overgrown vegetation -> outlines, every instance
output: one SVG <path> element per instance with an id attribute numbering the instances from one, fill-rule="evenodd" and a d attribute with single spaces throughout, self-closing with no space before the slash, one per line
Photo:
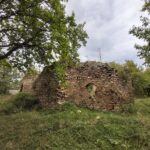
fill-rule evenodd
<path id="1" fill-rule="evenodd" d="M 31 110 L 40 108 L 38 99 L 36 99 L 38 98 L 32 95 L 33 94 L 24 93 L 20 93 L 16 95 L 11 97 L 11 99 L 10 97 L 11 101 L 7 100 L 10 102 L 5 101 L 7 102 L 4 102 L 0 110 L 0 113 L 4 113 L 9 114 L 18 112 L 23 111 L 31 111 Z"/>
<path id="2" fill-rule="evenodd" d="M 132 107 L 135 111 L 125 110 L 127 111 L 122 113 L 118 112 L 99 112 L 77 107 L 72 104 L 66 104 L 62 107 L 57 109 L 52 109 L 45 111 L 21 111 L 17 113 L 9 114 L 9 116 L 6 114 L 0 114 L 0 149 L 8 150 L 12 149 L 27 150 L 39 149 L 66 150 L 86 150 L 94 150 L 98 149 L 105 150 L 149 150 L 150 144 L 150 117 L 149 119 L 150 111 L 150 99 L 137 99 Z M 0 104 L 0 109 L 4 108 L 5 104 L 9 104 L 12 100 L 3 99 L 6 97 L 1 97 Z"/>
<path id="3" fill-rule="evenodd" d="M 148 69 L 150 68 L 144 69 L 141 67 L 140 67 L 132 61 L 131 60 L 127 60 L 124 64 L 118 64 L 114 62 L 110 63 L 110 65 L 118 71 L 119 75 L 123 80 L 128 81 L 130 78 L 133 86 L 134 94 L 136 96 L 141 96 L 139 97 L 146 96 L 150 96 L 150 69 Z"/>
<path id="4" fill-rule="evenodd" d="M 0 94 L 8 94 L 8 91 L 11 89 L 17 89 L 19 88 L 19 84 L 20 76 L 21 76 L 17 69 L 12 67 L 10 63 L 9 63 L 5 60 L 1 61 L 0 62 Z"/>
<path id="5" fill-rule="evenodd" d="M 116 112 L 100 112 L 78 107 L 69 103 L 52 109 L 46 110 L 39 109 L 38 99 L 34 95 L 23 93 L 14 96 L 0 95 L 0 150 L 44 150 L 48 149 L 57 150 L 139 150 L 150 150 L 150 98 L 144 99 L 137 99 L 134 104 L 124 105 Z M 19 82 L 20 74 L 16 69 L 22 70 L 27 70 L 27 75 L 36 75 L 38 72 L 34 68 L 35 64 L 44 66 L 54 63 L 56 66 L 56 72 L 61 83 L 65 84 L 65 69 L 69 66 L 76 65 L 79 61 L 79 55 L 77 51 L 81 46 L 85 46 L 88 36 L 84 28 L 84 24 L 77 24 L 75 18 L 75 13 L 69 16 L 66 14 L 65 4 L 66 0 L 2 0 L 0 2 L 0 76 L 0 94 L 8 94 L 8 89 L 15 89 L 19 87 Z M 111 63 L 110 65 L 118 70 L 120 77 L 127 82 L 131 78 L 135 96 L 150 96 L 150 68 L 144 69 L 138 66 L 132 61 L 127 61 L 123 64 Z M 143 46 L 135 45 L 138 50 L 138 55 L 145 60 L 145 64 L 150 65 L 150 28 L 149 30 L 150 21 L 148 17 L 141 17 L 142 27 L 132 27 L 130 33 L 146 42 Z M 146 0 L 142 10 L 150 14 L 150 0 Z M 87 89 L 92 97 L 95 93 L 95 89 L 93 85 L 88 85 Z"/>

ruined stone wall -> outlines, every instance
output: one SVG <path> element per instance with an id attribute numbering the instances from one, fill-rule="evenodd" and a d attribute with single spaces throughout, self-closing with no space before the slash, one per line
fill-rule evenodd
<path id="1" fill-rule="evenodd" d="M 45 67 L 43 71 L 38 77 L 35 81 L 33 85 L 34 94 L 36 94 L 40 100 L 41 106 L 45 108 L 50 107 L 56 105 L 58 101 L 59 85 L 56 74 L 55 73 L 55 68 L 52 66 L 48 66 L 46 67 Z"/>
<path id="2" fill-rule="evenodd" d="M 20 87 L 20 92 L 33 93 L 34 92 L 33 88 L 33 84 L 37 77 L 37 75 L 25 75 L 21 82 Z"/>
<path id="3" fill-rule="evenodd" d="M 45 67 L 43 71 L 39 76 L 34 83 L 34 92 L 39 98 L 42 106 L 45 107 L 50 107 L 59 103 L 63 103 L 65 101 L 71 101 L 78 105 L 86 107 L 93 109 L 101 109 L 112 110 L 116 107 L 123 103 L 130 103 L 132 100 L 132 86 L 130 80 L 126 81 L 122 80 L 118 75 L 117 71 L 106 64 L 99 63 L 95 62 L 85 62 L 87 63 L 82 63 L 78 66 L 73 68 L 68 69 L 67 74 L 66 72 L 66 77 L 68 84 L 68 88 L 64 89 L 60 86 L 56 76 L 54 66 Z"/>
<path id="4" fill-rule="evenodd" d="M 101 109 L 112 110 L 116 107 L 123 103 L 128 103 L 132 101 L 132 86 L 130 80 L 126 81 L 123 81 L 118 75 L 117 71 L 106 64 L 99 63 L 93 62 L 89 62 L 81 64 L 80 65 L 79 67 L 73 68 L 68 71 L 68 75 L 67 79 L 69 83 L 69 87 L 64 91 L 67 95 L 67 99 L 74 102 L 78 105 L 80 105 L 93 109 Z M 87 88 L 91 88 L 90 90 Z"/>

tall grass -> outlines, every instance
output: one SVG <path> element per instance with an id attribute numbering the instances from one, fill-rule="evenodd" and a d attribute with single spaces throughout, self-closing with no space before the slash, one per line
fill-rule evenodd
<path id="1" fill-rule="evenodd" d="M 67 104 L 57 109 L 52 109 L 45 111 L 37 111 L 33 109 L 32 111 L 21 111 L 14 114 L 14 113 L 8 115 L 4 114 L 0 114 L 0 149 L 5 149 L 9 150 L 13 149 L 24 150 L 31 150 L 35 149 L 44 150 L 48 149 L 49 150 L 149 150 L 150 144 L 150 109 L 150 99 L 138 99 L 132 107 L 136 110 L 131 113 L 127 112 L 101 112 L 89 110 L 84 108 L 80 108 L 72 104 Z"/>

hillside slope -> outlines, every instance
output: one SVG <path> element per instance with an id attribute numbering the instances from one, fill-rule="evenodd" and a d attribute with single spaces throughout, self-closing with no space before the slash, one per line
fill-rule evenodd
<path id="1" fill-rule="evenodd" d="M 40 111 L 28 111 L 20 112 L 9 114 L 4 113 L 1 111 L 9 101 L 5 98 L 0 96 L 0 149 L 3 150 L 54 150 L 149 150 L 150 146 L 150 98 L 144 99 L 137 99 L 132 107 L 124 109 L 126 112 L 121 113 L 117 112 L 99 112 L 77 107 L 71 104 L 67 104 L 62 107 L 56 110 Z"/>

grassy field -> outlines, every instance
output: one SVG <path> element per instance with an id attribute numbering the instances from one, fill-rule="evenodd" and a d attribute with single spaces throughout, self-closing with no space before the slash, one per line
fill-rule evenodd
<path id="1" fill-rule="evenodd" d="M 0 150 L 150 150 L 150 98 L 143 99 L 139 99 L 135 100 L 135 104 L 124 112 L 102 112 L 94 111 L 83 108 L 79 108 L 71 104 L 67 104 L 62 107 L 55 110 L 39 111 L 34 110 L 30 111 L 19 111 L 10 113 L 3 111 L 8 104 L 10 103 L 9 96 L 0 96 Z"/>

